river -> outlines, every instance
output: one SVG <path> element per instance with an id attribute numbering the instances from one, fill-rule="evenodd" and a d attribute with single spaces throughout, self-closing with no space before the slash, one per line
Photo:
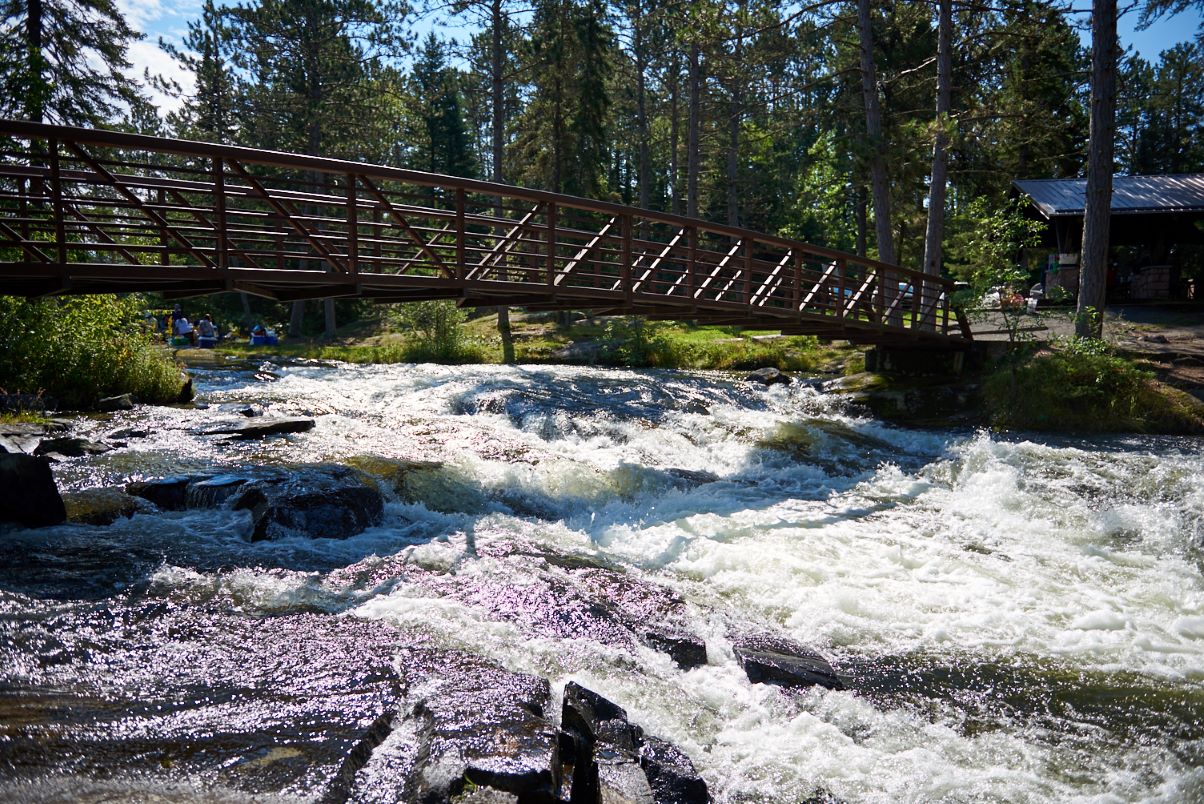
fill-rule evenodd
<path id="1" fill-rule="evenodd" d="M 686 751 L 719 802 L 800 801 L 819 792 L 841 801 L 1204 801 L 1204 452 L 1198 439 L 1127 437 L 1085 439 L 896 428 L 848 410 L 812 383 L 764 388 L 728 375 L 564 367 L 361 366 L 294 362 L 197 368 L 194 375 L 203 409 L 151 407 L 75 422 L 73 433 L 112 442 L 114 430 L 137 431 L 112 453 L 56 463 L 57 482 L 67 491 L 222 467 L 354 461 L 363 456 L 438 462 L 427 481 L 387 501 L 383 523 L 347 540 L 290 538 L 250 543 L 245 510 L 144 511 L 105 527 L 71 525 L 0 533 L 6 555 L 0 570 L 0 798 L 238 798 L 238 785 L 201 759 L 157 761 L 153 737 L 110 747 L 137 718 L 114 702 L 147 699 L 186 663 L 202 663 L 207 644 L 239 639 L 243 620 L 329 615 L 349 628 L 384 623 L 443 648 L 458 648 L 550 681 L 554 692 L 572 679 L 626 707 L 632 721 Z M 517 544 L 600 564 L 668 589 L 683 601 L 689 628 L 707 641 L 707 664 L 686 671 L 655 651 L 560 635 L 510 616 L 465 589 L 523 589 L 535 582 L 497 546 Z M 848 689 L 792 692 L 746 679 L 729 644 L 733 622 L 773 629 L 821 652 L 847 680 Z M 312 431 L 249 443 L 199 434 L 239 416 L 235 409 L 249 403 L 272 415 L 313 415 Z M 193 698 L 254 699 L 253 683 L 236 696 L 198 670 L 188 692 Z M 390 569 L 402 565 L 456 576 L 455 596 Z M 153 656 L 177 656 L 165 663 L 131 661 L 122 628 Z M 179 617 L 202 617 L 188 649 L 175 648 Z M 297 782 L 259 794 L 306 798 Z"/>

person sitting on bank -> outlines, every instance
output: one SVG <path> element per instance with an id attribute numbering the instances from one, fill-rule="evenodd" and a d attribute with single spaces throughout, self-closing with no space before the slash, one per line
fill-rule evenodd
<path id="1" fill-rule="evenodd" d="M 180 337 L 187 337 L 190 343 L 195 343 L 195 332 L 187 317 L 182 316 L 175 319 L 173 326 L 173 335 Z"/>
<path id="2" fill-rule="evenodd" d="M 196 328 L 197 336 L 202 339 L 211 340 L 217 340 L 217 334 L 216 328 L 208 314 L 204 314 L 198 322 Z"/>

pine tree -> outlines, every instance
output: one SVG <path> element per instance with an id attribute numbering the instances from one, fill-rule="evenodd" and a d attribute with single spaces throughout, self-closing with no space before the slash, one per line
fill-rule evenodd
<path id="1" fill-rule="evenodd" d="M 70 125 L 94 126 L 113 121 L 124 109 L 142 101 L 137 85 L 127 76 L 132 67 L 125 54 L 130 43 L 141 37 L 125 21 L 114 0 L 0 0 L 0 116 Z"/>
<path id="2" fill-rule="evenodd" d="M 194 91 L 185 97 L 181 109 L 169 115 L 169 122 L 179 135 L 187 138 L 224 143 L 236 142 L 239 138 L 237 107 L 240 90 L 233 69 L 231 33 L 225 23 L 222 10 L 216 7 L 214 0 L 206 0 L 202 6 L 200 19 L 188 23 L 188 32 L 179 46 L 160 40 L 160 46 L 176 60 L 180 67 L 193 75 Z M 183 95 L 177 84 L 167 88 L 176 94 Z"/>

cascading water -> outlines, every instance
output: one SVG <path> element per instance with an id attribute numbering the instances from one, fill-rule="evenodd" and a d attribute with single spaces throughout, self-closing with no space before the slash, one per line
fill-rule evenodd
<path id="1" fill-rule="evenodd" d="M 237 800 L 243 790 L 218 773 L 191 773 L 205 762 L 156 760 L 183 750 L 144 738 L 143 759 L 108 775 L 87 751 L 51 750 L 86 733 L 92 722 L 78 713 L 145 694 L 171 676 L 192 696 L 229 702 L 230 729 L 278 705 L 255 699 L 255 682 L 227 690 L 241 669 L 206 665 L 206 645 L 242 641 L 249 624 L 336 613 L 347 629 L 382 622 L 437 646 L 484 656 L 510 670 L 544 676 L 557 691 L 571 678 L 619 703 L 645 731 L 676 743 L 691 757 L 718 801 L 800 801 L 822 791 L 842 801 L 1204 801 L 1204 459 L 1198 439 L 1057 439 L 898 429 L 845 411 L 838 400 L 804 384 L 763 388 L 720 375 L 546 367 L 353 366 L 301 363 L 197 370 L 202 409 L 148 408 L 76 422 L 74 432 L 99 440 L 134 431 L 119 450 L 57 463 L 54 474 L 65 491 L 225 467 L 365 462 L 365 457 L 426 462 L 430 470 L 387 503 L 383 523 L 351 538 L 248 541 L 248 512 L 219 509 L 144 511 L 106 527 L 70 525 L 0 534 L 0 798 L 154 795 Z M 688 628 L 706 640 L 708 663 L 685 671 L 655 649 L 524 621 L 525 591 L 582 583 L 567 560 L 573 556 L 667 588 L 682 599 Z M 748 681 L 732 653 L 732 627 L 772 628 L 826 654 L 850 689 L 792 691 Z M 309 432 L 253 443 L 200 434 L 231 420 L 249 403 L 276 415 L 312 415 L 319 424 Z M 179 661 L 105 674 L 105 668 L 141 667 L 131 652 L 141 648 Z M 532 559 L 515 560 L 513 547 L 559 557 L 531 576 Z M 305 798 L 303 785 L 254 791 Z M 83 704 L 80 667 L 96 675 Z M 253 762 L 292 762 L 283 748 Z M 159 731 L 187 743 L 189 725 Z M 152 626 L 163 609 L 172 611 L 171 627 Z"/>

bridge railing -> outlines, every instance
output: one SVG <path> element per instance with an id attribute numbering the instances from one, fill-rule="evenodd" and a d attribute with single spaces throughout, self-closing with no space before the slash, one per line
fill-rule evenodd
<path id="1" fill-rule="evenodd" d="M 524 188 L 348 161 L 106 131 L 0 120 L 0 292 L 26 294 L 156 290 L 174 296 L 235 289 L 283 300 L 358 295 L 382 301 L 456 297 L 466 303 L 588 308 L 874 339 L 911 335 L 921 339 L 960 338 L 948 306 L 952 283 L 946 279 L 776 236 L 706 221 Z"/>

